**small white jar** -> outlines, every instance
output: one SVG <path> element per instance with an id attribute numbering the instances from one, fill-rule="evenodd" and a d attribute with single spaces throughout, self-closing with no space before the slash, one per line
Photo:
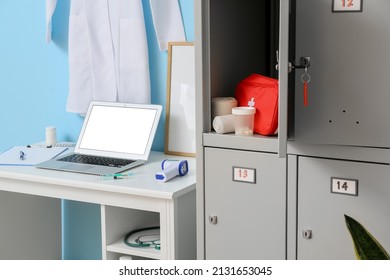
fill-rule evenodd
<path id="1" fill-rule="evenodd" d="M 51 127 L 46 127 L 46 139 L 45 143 L 47 147 L 52 146 L 54 146 L 56 143 L 56 139 L 57 137 L 56 132 L 56 128 L 53 126 L 49 126 Z"/>
<path id="2" fill-rule="evenodd" d="M 254 116 L 257 110 L 253 107 L 236 107 L 232 109 L 232 112 L 234 116 L 235 128 L 235 134 L 238 135 L 253 135 L 254 121 Z"/>

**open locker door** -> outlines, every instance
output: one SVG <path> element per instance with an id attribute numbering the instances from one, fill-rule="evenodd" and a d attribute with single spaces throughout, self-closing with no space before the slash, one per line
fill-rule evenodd
<path id="1" fill-rule="evenodd" d="M 289 23 L 290 1 L 285 1 L 281 0 L 280 3 L 279 36 L 279 49 L 277 53 L 278 61 L 278 69 L 279 91 L 279 128 L 278 135 L 279 139 L 278 146 L 278 153 L 280 158 L 285 158 L 287 153 L 287 128 L 288 115 L 287 111 L 288 105 L 288 82 L 289 60 Z"/>
<path id="2" fill-rule="evenodd" d="M 390 78 L 388 68 L 390 64 L 390 57 L 388 53 L 390 46 L 390 38 L 387 34 L 390 27 L 390 18 L 387 13 L 390 9 L 390 1 L 386 0 L 368 1 L 364 1 L 320 0 L 296 0 L 296 57 L 311 57 L 311 63 L 307 70 L 311 80 L 307 83 L 308 102 L 306 107 L 303 100 L 304 82 L 308 80 L 303 69 L 295 72 L 295 117 L 294 140 L 299 143 L 326 144 L 386 148 L 390 147 L 390 127 L 388 126 L 390 97 L 389 91 L 390 85 Z"/>

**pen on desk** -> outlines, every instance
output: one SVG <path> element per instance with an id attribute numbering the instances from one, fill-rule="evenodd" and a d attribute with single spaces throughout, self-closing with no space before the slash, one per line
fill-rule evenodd
<path id="1" fill-rule="evenodd" d="M 27 148 L 31 148 L 35 147 L 42 148 L 52 148 L 52 145 L 47 146 L 43 145 L 27 145 Z"/>
<path id="2" fill-rule="evenodd" d="M 116 173 L 114 174 L 109 174 L 101 175 L 100 178 L 104 180 L 111 179 L 127 179 L 134 175 L 133 173 Z"/>
<path id="3" fill-rule="evenodd" d="M 20 150 L 19 155 L 20 160 L 25 160 L 25 154 L 22 150 L 21 152 Z"/>

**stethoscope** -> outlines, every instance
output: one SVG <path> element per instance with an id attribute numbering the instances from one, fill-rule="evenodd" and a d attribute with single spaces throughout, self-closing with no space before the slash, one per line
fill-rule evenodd
<path id="1" fill-rule="evenodd" d="M 155 234 L 141 234 L 137 237 L 136 238 L 134 242 L 130 242 L 128 239 L 133 235 L 146 231 L 151 230 L 160 229 L 159 225 L 153 227 L 147 227 L 138 229 L 131 231 L 125 235 L 124 240 L 124 242 L 127 246 L 140 248 L 144 248 L 148 247 L 153 248 L 153 247 L 157 250 L 161 250 L 160 239 L 160 235 L 159 233 Z"/>

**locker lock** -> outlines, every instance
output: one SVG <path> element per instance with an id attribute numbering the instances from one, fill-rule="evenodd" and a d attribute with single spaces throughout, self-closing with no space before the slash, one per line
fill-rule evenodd
<path id="1" fill-rule="evenodd" d="M 294 64 L 290 62 L 288 62 L 288 70 L 289 74 L 293 69 L 307 69 L 311 64 L 311 57 L 307 56 L 300 57 L 299 64 Z M 275 68 L 278 72 L 279 68 L 279 53 L 277 49 L 276 54 L 276 59 L 277 63 L 275 67 Z"/>
<path id="2" fill-rule="evenodd" d="M 312 237 L 312 230 L 302 230 L 302 235 L 304 239 L 311 239 Z"/>
<path id="3" fill-rule="evenodd" d="M 210 215 L 209 217 L 209 221 L 210 223 L 215 225 L 216 223 L 217 225 L 218 220 L 217 216 L 213 215 Z"/>

